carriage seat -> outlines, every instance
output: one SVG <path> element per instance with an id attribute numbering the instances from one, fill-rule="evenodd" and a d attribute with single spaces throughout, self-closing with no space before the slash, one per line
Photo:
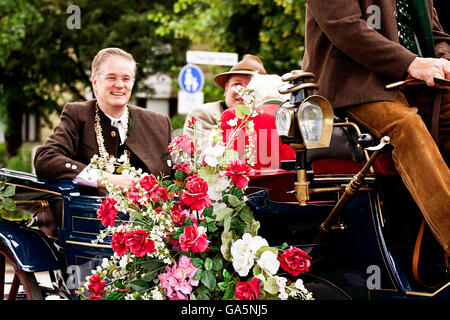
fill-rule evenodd
<path id="1" fill-rule="evenodd" d="M 364 166 L 366 159 L 362 150 L 357 148 L 358 142 L 358 135 L 354 128 L 350 126 L 334 126 L 329 148 L 324 148 L 308 150 L 307 155 L 307 159 L 311 166 L 313 172 L 320 175 L 327 174 L 355 174 Z M 256 163 L 254 167 L 256 170 L 256 175 L 251 179 L 255 179 L 259 176 L 274 176 L 280 167 L 280 161 L 295 161 L 295 151 L 288 145 L 283 144 L 277 133 L 274 119 L 278 104 L 267 104 L 256 108 L 257 111 L 262 110 L 265 112 L 252 119 L 254 122 L 254 133 L 257 137 L 256 144 Z M 386 146 L 384 151 L 380 154 L 374 164 L 374 170 L 377 174 L 386 175 L 396 175 L 397 173 L 392 160 L 390 151 L 393 149 L 389 146 Z M 226 143 L 232 128 L 228 123 L 228 121 L 235 118 L 235 109 L 227 109 L 221 116 L 221 129 L 224 131 L 223 140 Z M 234 143 L 233 147 L 241 156 L 244 151 L 244 140 L 247 144 L 249 135 L 243 129 Z M 345 121 L 339 116 L 334 114 L 334 123 L 342 123 Z"/>

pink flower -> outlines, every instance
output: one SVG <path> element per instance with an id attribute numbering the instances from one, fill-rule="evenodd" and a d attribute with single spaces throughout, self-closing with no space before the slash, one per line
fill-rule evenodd
<path id="1" fill-rule="evenodd" d="M 136 230 L 132 231 L 127 231 L 124 236 L 126 245 L 130 249 L 131 253 L 137 255 L 135 256 L 141 257 L 145 256 L 147 253 L 151 253 L 155 252 L 155 248 L 154 241 L 148 238 L 148 232 L 141 230 Z"/>
<path id="2" fill-rule="evenodd" d="M 193 177 L 188 178 L 185 187 L 185 189 L 181 198 L 181 202 L 187 205 L 189 205 L 192 210 L 197 210 L 197 211 L 201 210 L 206 207 L 212 206 L 208 193 L 208 185 L 206 181 L 201 178 L 196 176 L 191 176 Z"/>
<path id="3" fill-rule="evenodd" d="M 182 255 L 179 260 L 178 264 L 175 262 L 173 267 L 166 267 L 166 273 L 162 273 L 158 275 L 160 281 L 160 285 L 163 289 L 166 296 L 171 300 L 188 300 L 188 296 L 192 291 L 192 286 L 198 286 L 199 281 L 193 279 L 195 275 L 198 270 L 193 264 L 190 258 L 184 255 Z"/>
<path id="4" fill-rule="evenodd" d="M 179 236 L 179 241 L 181 248 L 184 252 L 188 252 L 190 249 L 194 253 L 200 253 L 206 251 L 209 242 L 207 236 L 199 231 L 198 227 L 195 225 L 189 225 L 184 228 L 183 233 Z"/>
<path id="5" fill-rule="evenodd" d="M 94 273 L 93 275 L 89 277 L 89 280 L 88 289 L 91 294 L 95 296 L 100 296 L 104 294 L 105 294 L 105 292 L 104 288 L 106 283 L 104 282 L 106 281 L 102 281 L 99 275 Z"/>
<path id="6" fill-rule="evenodd" d="M 115 232 L 112 237 L 111 244 L 111 246 L 113 250 L 119 257 L 124 255 L 128 250 L 125 239 L 125 233 L 123 232 Z"/>
<path id="7" fill-rule="evenodd" d="M 108 196 L 103 201 L 100 206 L 100 207 L 97 211 L 97 217 L 101 219 L 101 222 L 103 226 L 111 225 L 112 227 L 115 223 L 115 219 L 117 215 L 118 210 L 115 208 L 115 204 L 117 204 L 117 202 L 115 199 Z"/>
<path id="8" fill-rule="evenodd" d="M 227 165 L 225 176 L 230 176 L 232 177 L 232 181 L 237 187 L 244 188 L 248 186 L 248 176 L 250 176 L 254 175 L 254 171 L 253 170 L 245 161 L 241 161 L 237 160 L 238 161 L 229 161 Z"/>
<path id="9" fill-rule="evenodd" d="M 187 135 L 182 135 L 173 139 L 171 143 L 169 145 L 169 150 L 171 154 L 175 152 L 176 151 L 175 149 L 176 147 L 187 153 L 188 155 L 192 155 L 193 154 L 195 150 L 194 145 L 189 136 Z"/>

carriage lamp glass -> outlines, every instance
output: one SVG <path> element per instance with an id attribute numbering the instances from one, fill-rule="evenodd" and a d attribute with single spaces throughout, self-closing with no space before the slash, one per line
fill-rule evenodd
<path id="1" fill-rule="evenodd" d="M 320 148 L 328 147 L 331 139 L 331 135 L 333 124 L 333 111 L 330 103 L 325 98 L 315 95 L 317 96 L 310 96 L 303 101 L 298 110 L 297 115 L 298 125 L 300 129 L 303 140 L 307 149 Z"/>
<path id="2" fill-rule="evenodd" d="M 299 117 L 300 121 L 300 126 L 305 142 L 315 142 L 320 141 L 320 137 L 322 132 L 323 120 L 323 112 L 319 104 L 313 101 L 307 101 L 302 104 L 299 111 L 300 113 Z"/>
<path id="3" fill-rule="evenodd" d="M 293 137 L 294 134 L 292 129 L 291 128 L 293 127 L 294 113 L 293 108 L 289 107 L 280 106 L 277 111 L 275 115 L 275 123 L 277 130 L 279 136 L 286 136 Z"/>

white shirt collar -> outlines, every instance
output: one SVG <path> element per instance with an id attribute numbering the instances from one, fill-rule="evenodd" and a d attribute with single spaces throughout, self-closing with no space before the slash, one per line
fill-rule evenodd
<path id="1" fill-rule="evenodd" d="M 125 111 L 120 118 L 115 118 L 105 113 L 106 116 L 111 120 L 111 124 L 112 126 L 117 126 L 119 133 L 121 144 L 123 144 L 126 138 L 126 129 L 125 124 L 127 120 L 127 116 Z M 118 127 L 115 123 L 119 122 L 118 125 Z"/>

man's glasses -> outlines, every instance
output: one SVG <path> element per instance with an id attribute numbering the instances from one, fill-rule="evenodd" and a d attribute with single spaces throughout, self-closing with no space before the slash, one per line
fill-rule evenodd
<path id="1" fill-rule="evenodd" d="M 128 76 L 124 76 L 108 75 L 103 75 L 99 74 L 98 76 L 102 77 L 103 78 L 107 81 L 111 83 L 117 83 L 118 80 L 121 80 L 123 84 L 127 85 L 132 84 L 135 80 L 135 79 Z"/>

